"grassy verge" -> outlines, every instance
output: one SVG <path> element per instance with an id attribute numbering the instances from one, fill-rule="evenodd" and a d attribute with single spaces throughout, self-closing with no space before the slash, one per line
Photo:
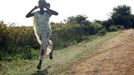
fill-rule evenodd
<path id="1" fill-rule="evenodd" d="M 102 44 L 108 40 L 114 37 L 119 33 L 118 32 L 114 32 L 106 34 L 106 36 L 99 37 L 95 37 L 97 38 L 91 41 L 86 41 L 82 43 L 78 44 L 80 45 L 71 46 L 60 51 L 55 52 L 56 54 L 56 58 L 54 62 L 54 64 L 49 70 L 48 69 L 49 73 L 48 75 L 71 75 L 70 72 L 71 71 L 67 68 L 66 64 L 68 64 L 68 63 L 76 61 L 80 59 L 81 58 L 83 58 L 87 56 L 88 54 L 88 56 L 95 53 L 97 50 L 101 45 Z"/>
<path id="2" fill-rule="evenodd" d="M 69 70 L 66 68 L 66 64 L 70 63 L 71 62 L 75 61 L 90 54 L 94 54 L 92 53 L 96 52 L 97 48 L 106 41 L 117 35 L 120 32 L 111 32 L 113 33 L 108 33 L 104 36 L 99 36 L 95 38 L 95 39 L 91 41 L 87 40 L 77 45 L 71 46 L 67 48 L 59 50 L 56 50 L 54 53 L 54 60 L 50 60 L 46 58 L 45 59 L 43 64 L 43 68 L 46 68 L 41 72 L 40 73 L 41 74 L 50 75 L 65 75 L 69 74 Z M 21 59 L 10 62 L 1 62 L 0 65 L 0 75 L 40 75 L 36 71 L 36 66 L 38 62 L 38 60 L 19 60 Z M 89 38 L 91 38 L 90 36 Z"/>

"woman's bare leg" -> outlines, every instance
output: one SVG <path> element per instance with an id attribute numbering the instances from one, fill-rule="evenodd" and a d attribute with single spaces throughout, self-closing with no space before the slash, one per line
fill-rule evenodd
<path id="1" fill-rule="evenodd" d="M 43 60 L 44 54 L 46 57 L 47 53 L 47 45 L 49 40 L 50 34 L 48 33 L 44 34 L 42 34 L 40 38 L 41 40 L 41 45 L 39 55 L 39 62 L 37 68 L 37 69 L 41 69 L 41 67 Z"/>

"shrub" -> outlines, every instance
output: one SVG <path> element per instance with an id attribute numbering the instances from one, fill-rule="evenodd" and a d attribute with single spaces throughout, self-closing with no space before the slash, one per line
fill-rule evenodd
<path id="1" fill-rule="evenodd" d="M 101 35 L 105 35 L 106 33 L 106 29 L 105 28 L 101 28 L 103 29 L 99 30 L 98 34 Z"/>
<path id="2" fill-rule="evenodd" d="M 118 30 L 117 26 L 113 25 L 111 26 L 110 27 L 110 31 L 117 31 Z"/>
<path id="3" fill-rule="evenodd" d="M 102 29 L 104 27 L 99 23 L 92 23 L 90 26 L 90 32 L 91 30 L 90 34 L 93 34 L 91 35 L 98 33 L 98 31 Z"/>
<path id="4" fill-rule="evenodd" d="M 126 29 L 121 25 L 117 25 L 117 28 L 120 30 Z"/>

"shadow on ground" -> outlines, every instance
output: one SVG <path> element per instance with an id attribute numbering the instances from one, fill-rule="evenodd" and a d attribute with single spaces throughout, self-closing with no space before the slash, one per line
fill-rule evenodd
<path id="1" fill-rule="evenodd" d="M 49 72 L 48 71 L 49 68 L 51 68 L 51 66 L 48 66 L 47 68 L 41 71 L 38 71 L 30 75 L 48 75 Z"/>

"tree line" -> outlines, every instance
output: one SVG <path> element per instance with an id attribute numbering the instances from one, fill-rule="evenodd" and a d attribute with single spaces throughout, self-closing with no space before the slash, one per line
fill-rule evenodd
<path id="1" fill-rule="evenodd" d="M 53 42 L 53 49 L 57 50 L 63 48 L 79 43 L 87 39 L 89 39 L 89 36 L 96 35 L 102 36 L 106 34 L 105 33 L 118 30 L 134 28 L 134 16 L 131 12 L 131 7 L 126 5 L 121 5 L 114 8 L 109 19 L 104 21 L 95 20 L 94 22 L 87 20 L 88 17 L 83 15 L 71 16 L 67 18 L 64 22 L 58 23 L 51 22 L 52 30 L 52 36 L 51 38 Z M 39 45 L 34 34 L 34 32 L 32 26 L 27 27 L 25 26 L 20 26 L 22 27 L 12 25 L 8 25 L 1 21 L 0 24 L 0 60 L 4 60 L 11 57 L 13 60 L 13 58 L 17 58 L 32 59 L 32 57 L 36 55 L 36 52 L 39 47 Z"/>

